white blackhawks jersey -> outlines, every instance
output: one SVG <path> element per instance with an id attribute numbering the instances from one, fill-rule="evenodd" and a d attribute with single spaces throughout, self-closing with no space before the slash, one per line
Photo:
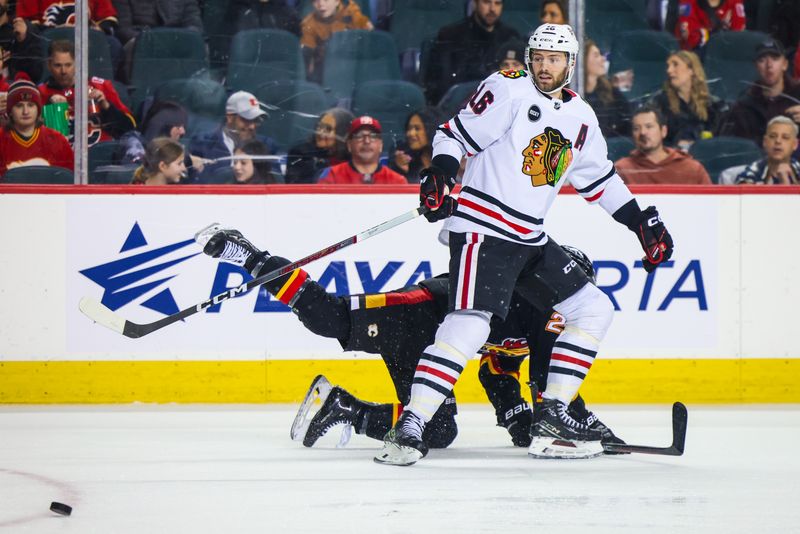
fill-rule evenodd
<path id="1" fill-rule="evenodd" d="M 543 227 L 546 214 L 563 184 L 568 181 L 590 203 L 597 202 L 611 214 L 633 197 L 608 159 L 606 143 L 600 131 L 595 113 L 589 105 L 573 91 L 563 90 L 563 100 L 553 99 L 538 91 L 531 81 L 531 74 L 524 70 L 499 71 L 484 80 L 468 104 L 453 118 L 439 127 L 433 142 L 433 155 L 448 154 L 459 160 L 466 154 L 469 159 L 464 176 L 456 213 L 445 221 L 444 232 L 475 232 L 529 245 L 544 245 L 548 239 Z"/>

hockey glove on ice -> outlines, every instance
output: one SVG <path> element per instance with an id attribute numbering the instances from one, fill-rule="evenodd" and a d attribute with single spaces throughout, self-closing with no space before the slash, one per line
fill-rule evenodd
<path id="1" fill-rule="evenodd" d="M 496 411 L 498 426 L 504 427 L 510 433 L 513 444 L 518 447 L 526 447 L 530 446 L 532 439 L 530 435 L 530 430 L 533 423 L 533 413 L 528 403 L 523 400 L 521 403 L 507 409 L 501 409 Z"/>
<path id="2" fill-rule="evenodd" d="M 631 229 L 636 234 L 645 253 L 643 260 L 643 265 L 646 272 L 650 273 L 660 264 L 666 261 L 671 257 L 673 250 L 673 240 L 660 218 L 658 212 L 654 206 L 651 206 L 641 212 L 639 219 Z"/>
<path id="3" fill-rule="evenodd" d="M 434 222 L 442 220 L 452 215 L 456 209 L 457 201 L 449 195 L 456 183 L 455 177 L 447 176 L 442 170 L 436 167 L 429 167 L 420 171 L 420 205 L 429 208 L 431 211 L 425 213 L 424 216 L 430 222 Z"/>

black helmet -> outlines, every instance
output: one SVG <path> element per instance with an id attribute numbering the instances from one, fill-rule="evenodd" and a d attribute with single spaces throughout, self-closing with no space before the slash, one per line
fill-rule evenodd
<path id="1" fill-rule="evenodd" d="M 596 284 L 596 277 L 592 262 L 588 256 L 582 251 L 574 247 L 565 245 L 561 245 L 562 250 L 573 260 L 574 260 L 589 278 L 592 283 Z"/>

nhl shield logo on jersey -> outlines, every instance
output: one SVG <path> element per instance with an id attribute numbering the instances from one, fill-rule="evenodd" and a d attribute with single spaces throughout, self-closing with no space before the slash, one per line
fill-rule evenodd
<path id="1" fill-rule="evenodd" d="M 522 172 L 531 177 L 531 182 L 534 187 L 546 185 L 555 186 L 563 176 L 573 159 L 571 141 L 565 138 L 561 132 L 550 127 L 546 127 L 543 133 L 531 139 L 529 144 L 522 152 L 524 159 L 522 166 Z"/>

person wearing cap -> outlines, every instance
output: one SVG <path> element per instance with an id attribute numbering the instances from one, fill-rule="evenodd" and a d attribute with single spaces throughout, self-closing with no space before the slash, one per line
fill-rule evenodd
<path id="1" fill-rule="evenodd" d="M 136 127 L 136 122 L 131 112 L 122 101 L 111 81 L 92 76 L 88 81 L 89 115 L 87 133 L 88 146 L 118 138 Z M 69 106 L 70 128 L 70 142 L 74 133 L 75 58 L 74 44 L 67 40 L 58 40 L 50 42 L 49 51 L 48 68 L 51 78 L 38 86 L 44 103 L 67 102 Z"/>
<path id="2" fill-rule="evenodd" d="M 381 138 L 382 129 L 378 120 L 368 116 L 362 116 L 354 119 L 350 125 L 347 142 L 347 148 L 350 154 L 350 160 L 327 168 L 322 171 L 318 183 L 325 184 L 408 184 L 406 178 L 380 163 L 380 158 L 383 148 L 383 142 Z"/>
<path id="3" fill-rule="evenodd" d="M 800 85 L 792 81 L 788 73 L 789 65 L 782 44 L 778 40 L 771 38 L 761 43 L 757 48 L 755 62 L 758 78 L 736 101 L 723 123 L 720 134 L 748 138 L 760 144 L 766 132 L 767 123 L 773 118 L 779 115 L 789 116 L 795 123 L 800 123 Z"/>
<path id="4" fill-rule="evenodd" d="M 519 39 L 511 39 L 498 49 L 497 55 L 495 59 L 498 70 L 525 70 L 524 59 L 524 52 L 527 44 L 523 41 Z"/>
<path id="5" fill-rule="evenodd" d="M 8 123 L 0 132 L 0 176 L 4 175 L 11 168 L 34 165 L 41 166 L 57 166 L 72 170 L 74 165 L 74 155 L 68 141 L 62 134 L 43 125 L 41 119 L 42 98 L 35 84 L 23 73 L 19 73 L 9 89 L 6 102 L 6 109 L 8 116 Z"/>
<path id="6" fill-rule="evenodd" d="M 205 165 L 203 171 L 197 176 L 198 182 L 219 181 L 211 178 L 218 173 L 232 173 L 232 160 L 213 161 L 218 159 L 232 157 L 236 148 L 244 143 L 253 139 L 258 139 L 269 147 L 270 153 L 274 153 L 274 144 L 272 140 L 256 133 L 258 129 L 268 115 L 262 108 L 260 103 L 254 95 L 245 91 L 239 91 L 231 94 L 226 103 L 225 116 L 225 122 L 217 129 L 211 132 L 205 132 L 193 137 L 190 143 L 189 151 L 192 155 L 212 162 Z"/>

